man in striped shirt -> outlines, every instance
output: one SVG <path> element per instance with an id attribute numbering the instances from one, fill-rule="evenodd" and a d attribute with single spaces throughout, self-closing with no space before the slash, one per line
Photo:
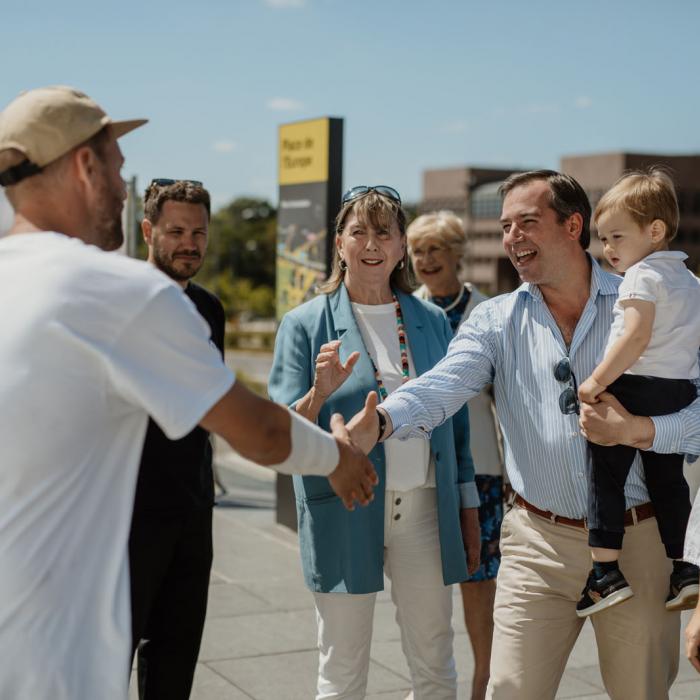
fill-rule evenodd
<path id="1" fill-rule="evenodd" d="M 588 254 L 591 208 L 583 188 L 572 178 L 553 171 L 536 171 L 510 176 L 500 188 L 504 197 L 501 220 L 504 248 L 524 283 L 517 290 L 482 303 L 460 329 L 441 364 L 393 393 L 374 414 L 364 411 L 351 422 L 354 440 L 363 436 L 364 449 L 378 438 L 426 436 L 487 384 L 494 384 L 496 408 L 503 432 L 507 470 L 515 495 L 514 506 L 504 519 L 501 537 L 502 562 L 497 584 L 489 698 L 536 700 L 554 699 L 568 657 L 584 622 L 576 616 L 576 604 L 591 564 L 586 529 L 588 452 L 585 437 L 602 442 L 620 442 L 660 452 L 700 452 L 700 400 L 678 414 L 653 418 L 630 416 L 612 397 L 584 410 L 579 421 L 576 382 L 589 376 L 605 346 L 620 278 L 603 271 Z M 670 570 L 637 457 L 625 487 L 627 504 L 625 545 L 620 560 L 639 594 L 624 606 L 614 607 L 593 618 L 603 681 L 612 700 L 663 700 L 678 670 L 679 615 L 664 609 Z"/>

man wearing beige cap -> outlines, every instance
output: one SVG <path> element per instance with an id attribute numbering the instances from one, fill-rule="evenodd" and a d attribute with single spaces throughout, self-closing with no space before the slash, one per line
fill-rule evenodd
<path id="1" fill-rule="evenodd" d="M 174 282 L 148 264 L 101 252 L 118 247 L 122 240 L 120 219 L 125 190 L 120 174 L 123 159 L 116 139 L 145 121 L 113 122 L 89 97 L 69 87 L 51 87 L 25 92 L 0 113 L 0 180 L 16 213 L 11 233 L 0 241 L 0 317 L 4 323 L 0 340 L 0 406 L 0 597 L 0 698 L 43 700 L 125 700 L 130 649 L 127 542 L 136 475 L 149 413 L 171 439 L 181 437 L 198 424 L 225 437 L 242 455 L 280 471 L 330 475 L 331 484 L 347 506 L 368 501 L 376 476 L 370 463 L 350 442 L 341 419 L 335 419 L 332 437 L 286 409 L 252 395 L 238 383 L 209 343 L 206 326 Z"/>

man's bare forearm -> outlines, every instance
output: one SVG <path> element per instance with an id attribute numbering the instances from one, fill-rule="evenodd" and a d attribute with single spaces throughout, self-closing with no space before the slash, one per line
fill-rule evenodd
<path id="1" fill-rule="evenodd" d="M 238 382 L 213 406 L 200 423 L 202 427 L 221 436 L 242 456 L 264 466 L 282 463 L 289 455 L 291 450 L 290 427 L 290 417 L 287 409 L 254 394 Z"/>

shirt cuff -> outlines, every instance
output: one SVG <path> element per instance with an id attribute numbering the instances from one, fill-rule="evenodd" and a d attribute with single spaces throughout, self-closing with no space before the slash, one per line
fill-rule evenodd
<path id="1" fill-rule="evenodd" d="M 382 409 L 386 412 L 391 420 L 393 431 L 389 437 L 404 440 L 410 438 L 430 438 L 432 432 L 420 427 L 413 427 L 412 422 L 409 403 L 398 396 L 393 398 L 390 396 L 386 401 L 381 404 Z"/>
<path id="2" fill-rule="evenodd" d="M 471 482 L 458 484 L 460 496 L 460 506 L 462 509 L 469 508 L 478 508 L 480 505 L 480 499 L 475 482 Z"/>
<path id="3" fill-rule="evenodd" d="M 667 454 L 680 453 L 683 434 L 683 428 L 681 419 L 675 414 L 669 414 L 660 416 L 650 417 L 655 427 L 655 436 L 650 450 L 656 453 Z"/>

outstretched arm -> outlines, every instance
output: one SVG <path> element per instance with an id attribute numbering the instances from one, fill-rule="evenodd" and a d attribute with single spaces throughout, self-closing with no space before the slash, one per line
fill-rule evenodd
<path id="1" fill-rule="evenodd" d="M 334 490 L 341 498 L 347 508 L 352 509 L 354 500 L 365 506 L 371 499 L 372 490 L 378 479 L 371 462 L 351 441 L 341 416 L 334 416 L 332 423 L 332 436 L 299 416 L 292 416 L 288 409 L 258 396 L 237 382 L 206 414 L 200 424 L 207 430 L 221 435 L 241 455 L 261 465 L 289 473 L 327 475 Z"/>
<path id="2" fill-rule="evenodd" d="M 411 380 L 395 391 L 381 405 L 379 410 L 385 412 L 388 428 L 384 431 L 383 439 L 392 434 L 399 438 L 416 437 L 430 437 L 432 430 L 457 412 L 467 400 L 479 393 L 486 385 L 492 383 L 496 364 L 498 325 L 493 318 L 489 303 L 485 302 L 475 309 L 470 317 L 460 328 L 457 335 L 450 344 L 446 356 L 430 370 L 419 377 Z M 374 417 L 375 439 L 378 434 L 378 421 Z M 350 425 L 355 425 L 354 418 Z"/>

